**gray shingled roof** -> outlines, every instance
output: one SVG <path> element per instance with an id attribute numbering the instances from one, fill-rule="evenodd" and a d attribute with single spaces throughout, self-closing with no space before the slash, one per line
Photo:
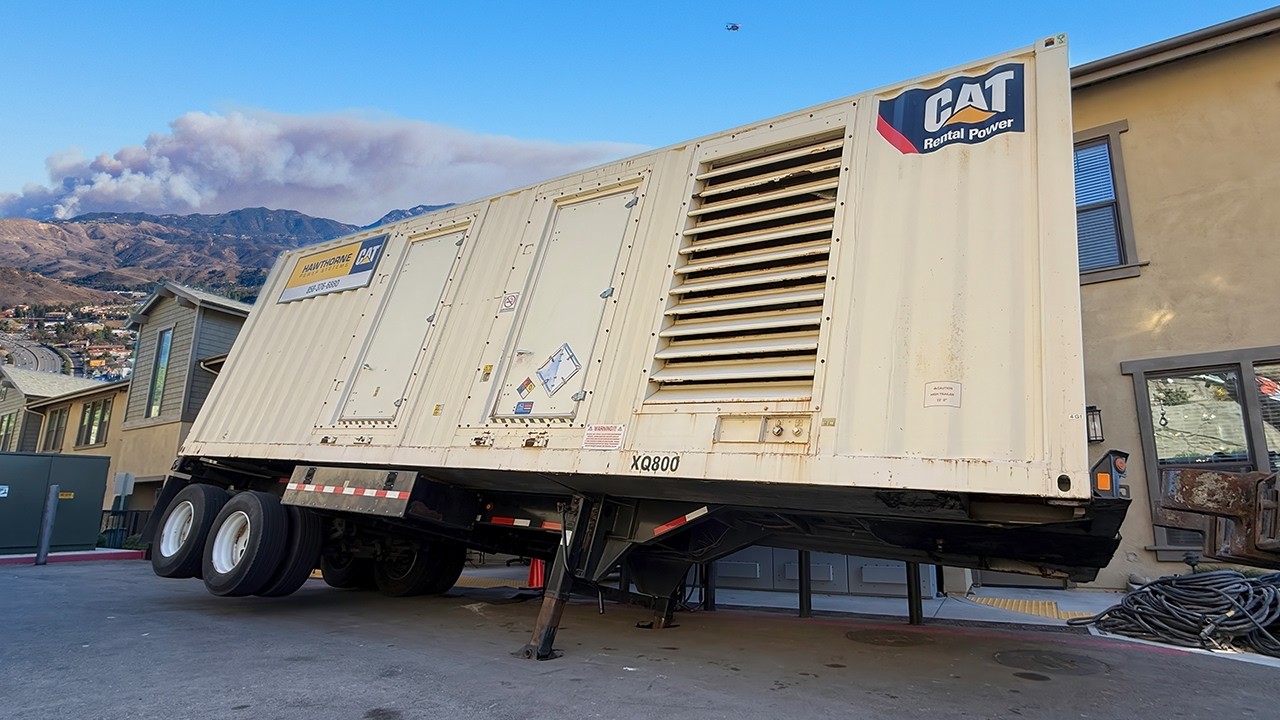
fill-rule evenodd
<path id="1" fill-rule="evenodd" d="M 185 294 L 198 304 L 213 306 L 239 313 L 246 314 L 252 309 L 252 305 L 204 291 L 173 283 L 166 283 L 166 286 L 177 294 Z"/>
<path id="2" fill-rule="evenodd" d="M 20 392 L 29 399 L 36 399 L 54 397 L 106 385 L 99 381 L 77 378 L 62 374 L 30 370 L 8 366 L 0 367 L 0 374 L 6 379 Z"/>
<path id="3" fill-rule="evenodd" d="M 214 308 L 230 314 L 246 317 L 254 306 L 173 282 L 166 282 L 152 294 L 125 324 L 126 329 L 135 329 L 142 324 L 142 320 L 160 300 L 166 297 L 180 297 L 198 306 Z"/>
<path id="4" fill-rule="evenodd" d="M 72 400 L 94 395 L 106 391 L 126 391 L 131 381 L 127 379 L 113 382 L 92 381 L 92 385 L 77 391 L 65 393 L 40 400 L 30 401 L 26 404 L 29 409 L 35 409 L 51 406 Z"/>

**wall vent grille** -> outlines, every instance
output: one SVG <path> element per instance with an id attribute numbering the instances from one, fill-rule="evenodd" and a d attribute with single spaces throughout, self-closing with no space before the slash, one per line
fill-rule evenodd
<path id="1" fill-rule="evenodd" d="M 651 379 L 657 386 L 651 402 L 751 400 L 805 400 L 811 398 L 841 168 L 844 138 L 841 130 L 738 156 L 702 163 L 696 181 L 674 279 Z"/>

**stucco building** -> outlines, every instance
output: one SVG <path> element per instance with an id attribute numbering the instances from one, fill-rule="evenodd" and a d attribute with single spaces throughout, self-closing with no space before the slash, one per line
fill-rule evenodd
<path id="1" fill-rule="evenodd" d="M 1280 300 L 1267 291 L 1267 268 L 1280 259 L 1280 138 L 1273 119 L 1280 116 L 1280 7 L 1074 68 L 1073 111 L 1077 145 L 1077 194 L 1087 403 L 1100 409 L 1106 442 L 1090 444 L 1094 460 L 1108 447 L 1128 449 L 1132 505 L 1123 529 L 1124 544 L 1096 584 L 1120 588 L 1130 573 L 1151 576 L 1186 570 L 1180 563 L 1187 551 L 1200 551 L 1199 534 L 1154 525 L 1152 507 L 1159 469 L 1181 466 L 1277 470 L 1280 451 Z"/>

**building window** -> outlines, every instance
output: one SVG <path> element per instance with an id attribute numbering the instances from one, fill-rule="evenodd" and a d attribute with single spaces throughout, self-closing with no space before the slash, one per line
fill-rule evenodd
<path id="1" fill-rule="evenodd" d="M 0 452 L 13 451 L 17 435 L 17 412 L 0 416 Z"/>
<path id="2" fill-rule="evenodd" d="M 1159 471 L 1182 466 L 1236 472 L 1280 470 L 1280 347 L 1270 347 L 1122 363 L 1122 372 L 1133 376 L 1141 430 L 1148 488 L 1153 511 L 1159 503 Z M 1200 532 L 1192 530 L 1156 527 L 1154 548 L 1160 560 L 1181 561 L 1186 551 L 1202 551 Z"/>
<path id="3" fill-rule="evenodd" d="M 160 414 L 164 388 L 169 360 L 172 341 L 172 328 L 161 331 L 158 337 L 154 364 L 149 387 L 148 400 L 144 417 L 155 417 Z"/>
<path id="4" fill-rule="evenodd" d="M 55 453 L 60 452 L 63 443 L 69 410 L 66 406 L 49 412 L 46 418 L 45 425 L 46 429 L 41 452 Z"/>
<path id="5" fill-rule="evenodd" d="M 1120 133 L 1127 131 L 1127 123 L 1120 122 L 1076 134 L 1074 161 L 1079 266 L 1082 282 L 1093 282 L 1138 276 L 1140 264 L 1137 259 L 1125 187 L 1123 167 L 1120 156 Z"/>
<path id="6" fill-rule="evenodd" d="M 80 447 L 104 444 L 107 439 L 107 432 L 110 420 L 112 400 L 104 399 L 85 404 L 83 408 L 75 446 Z"/>

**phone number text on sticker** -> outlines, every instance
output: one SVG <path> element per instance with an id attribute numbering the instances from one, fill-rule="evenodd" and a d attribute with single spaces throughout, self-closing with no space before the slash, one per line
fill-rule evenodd
<path id="1" fill-rule="evenodd" d="M 637 455 L 632 457 L 631 470 L 638 472 L 665 473 L 677 472 L 680 462 L 680 455 Z"/>

